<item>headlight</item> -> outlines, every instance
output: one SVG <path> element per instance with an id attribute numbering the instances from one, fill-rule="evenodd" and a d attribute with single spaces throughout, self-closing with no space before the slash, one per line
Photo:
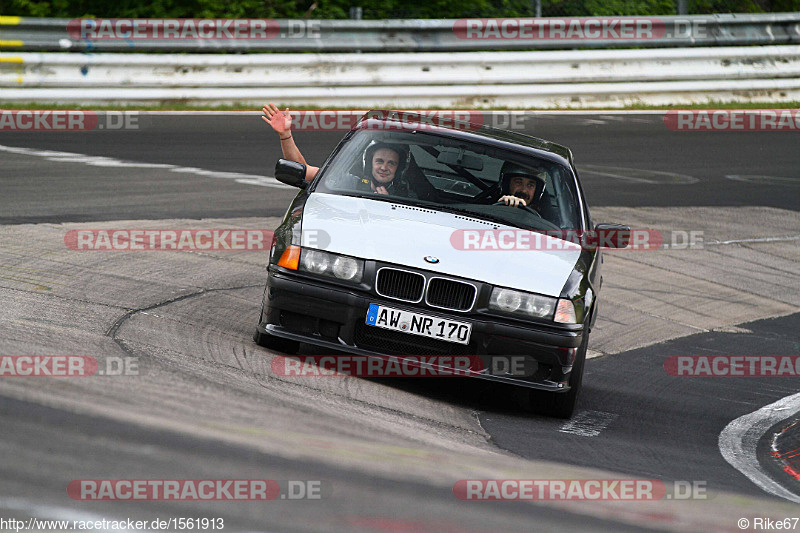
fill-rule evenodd
<path id="1" fill-rule="evenodd" d="M 314 249 L 302 248 L 300 255 L 299 268 L 298 270 L 334 278 L 345 281 L 360 283 L 362 278 L 364 267 L 364 261 L 350 257 Z"/>
<path id="2" fill-rule="evenodd" d="M 357 277 L 360 282 L 362 268 L 359 262 L 355 259 L 349 257 L 339 256 L 334 260 L 333 267 L 333 273 L 337 278 L 345 280 L 352 280 Z"/>
<path id="3" fill-rule="evenodd" d="M 492 291 L 489 302 L 489 308 L 495 310 L 522 316 L 537 318 L 548 318 L 552 317 L 556 304 L 556 299 L 549 297 L 503 288 L 495 287 Z"/>
<path id="4" fill-rule="evenodd" d="M 330 254 L 312 249 L 304 248 L 301 252 L 301 269 L 316 274 L 322 274 L 329 270 L 331 265 L 331 261 Z"/>

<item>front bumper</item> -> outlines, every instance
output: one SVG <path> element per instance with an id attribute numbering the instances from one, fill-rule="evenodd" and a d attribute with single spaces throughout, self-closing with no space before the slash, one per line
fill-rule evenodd
<path id="1" fill-rule="evenodd" d="M 481 370 L 470 374 L 476 377 L 528 387 L 558 392 L 569 391 L 568 380 L 576 352 L 582 341 L 584 329 L 580 326 L 562 327 L 520 322 L 474 313 L 462 314 L 444 312 L 421 305 L 409 304 L 379 296 L 357 288 L 347 288 L 317 279 L 309 279 L 271 265 L 269 272 L 258 329 L 262 333 L 315 345 L 340 352 L 389 358 L 411 355 L 464 355 L 481 358 Z M 472 334 L 468 346 L 365 325 L 368 306 L 374 303 L 472 324 Z"/>

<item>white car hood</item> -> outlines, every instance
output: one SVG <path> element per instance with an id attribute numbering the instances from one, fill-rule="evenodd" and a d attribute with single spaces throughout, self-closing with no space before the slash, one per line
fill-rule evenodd
<path id="1" fill-rule="evenodd" d="M 304 246 L 357 257 L 412 267 L 433 272 L 470 279 L 555 297 L 559 295 L 580 254 L 580 246 L 543 235 L 544 250 L 458 250 L 450 243 L 454 230 L 518 229 L 512 227 L 453 214 L 384 201 L 321 193 L 312 193 L 304 206 L 302 227 Z M 436 265 L 423 260 L 427 256 L 433 256 L 441 260 Z"/>

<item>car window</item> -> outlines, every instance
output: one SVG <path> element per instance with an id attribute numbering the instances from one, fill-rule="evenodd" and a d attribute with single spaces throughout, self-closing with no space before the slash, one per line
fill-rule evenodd
<path id="1" fill-rule="evenodd" d="M 439 135 L 435 132 L 382 131 L 363 130 L 354 133 L 322 171 L 314 190 L 325 192 L 371 197 L 376 199 L 420 203 L 430 207 L 457 211 L 515 226 L 536 229 L 580 229 L 579 207 L 572 172 L 561 164 L 484 144 Z M 496 203 L 507 195 L 513 196 L 509 184 L 515 176 L 528 187 L 528 193 L 518 191 L 518 197 L 533 198 L 529 210 Z M 393 159 L 398 161 L 394 172 L 381 167 L 383 160 L 393 164 Z"/>

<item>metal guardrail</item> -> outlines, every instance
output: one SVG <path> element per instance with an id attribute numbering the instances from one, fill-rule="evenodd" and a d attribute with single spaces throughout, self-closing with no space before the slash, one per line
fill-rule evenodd
<path id="1" fill-rule="evenodd" d="M 231 106 L 256 110 L 269 101 L 292 107 L 339 108 L 452 109 L 501 107 L 513 109 L 546 109 L 618 108 L 639 105 L 686 105 L 699 104 L 712 107 L 716 102 L 800 102 L 800 79 L 784 80 L 737 80 L 681 82 L 530 85 L 485 86 L 421 87 L 392 86 L 363 89 L 310 87 L 301 89 L 293 88 L 258 89 L 254 88 L 200 88 L 32 89 L 11 89 L 3 91 L 3 101 L 39 105 L 129 106 L 136 105 L 186 105 Z"/>
<path id="2" fill-rule="evenodd" d="M 259 106 L 269 100 L 292 106 L 337 107 L 446 108 L 494 107 L 610 107 L 637 104 L 685 104 L 718 101 L 800 101 L 800 45 L 670 49 L 390 54 L 251 54 L 239 55 L 155 54 L 78 54 L 36 53 L 0 54 L 0 102 L 76 103 L 94 105 L 184 103 L 194 104 Z"/>
<path id="3" fill-rule="evenodd" d="M 613 39 L 576 38 L 568 33 L 565 37 L 548 38 L 554 33 L 547 31 L 545 38 L 467 38 L 460 32 L 466 19 L 414 20 L 272 20 L 271 37 L 255 39 L 83 39 L 74 31 L 76 23 L 67 19 L 51 19 L 0 17 L 0 50 L 96 52 L 295 52 L 301 51 L 422 52 L 600 48 L 643 47 L 736 46 L 800 43 L 800 13 L 778 13 L 774 14 L 730 14 L 659 17 L 613 17 L 617 22 L 650 20 L 659 26 L 659 30 L 646 37 L 629 39 Z M 551 25 L 575 19 L 518 19 Z M 583 20 L 603 21 L 610 17 Z"/>
<path id="4" fill-rule="evenodd" d="M 92 88 L 225 87 L 368 87 L 401 85 L 422 86 L 547 84 L 711 80 L 738 80 L 800 78 L 800 45 L 779 46 L 673 49 L 439 53 L 395 54 L 250 54 L 243 55 L 149 54 L 80 54 L 34 53 L 6 54 L 0 56 L 0 88 L 33 88 L 56 87 Z"/>

